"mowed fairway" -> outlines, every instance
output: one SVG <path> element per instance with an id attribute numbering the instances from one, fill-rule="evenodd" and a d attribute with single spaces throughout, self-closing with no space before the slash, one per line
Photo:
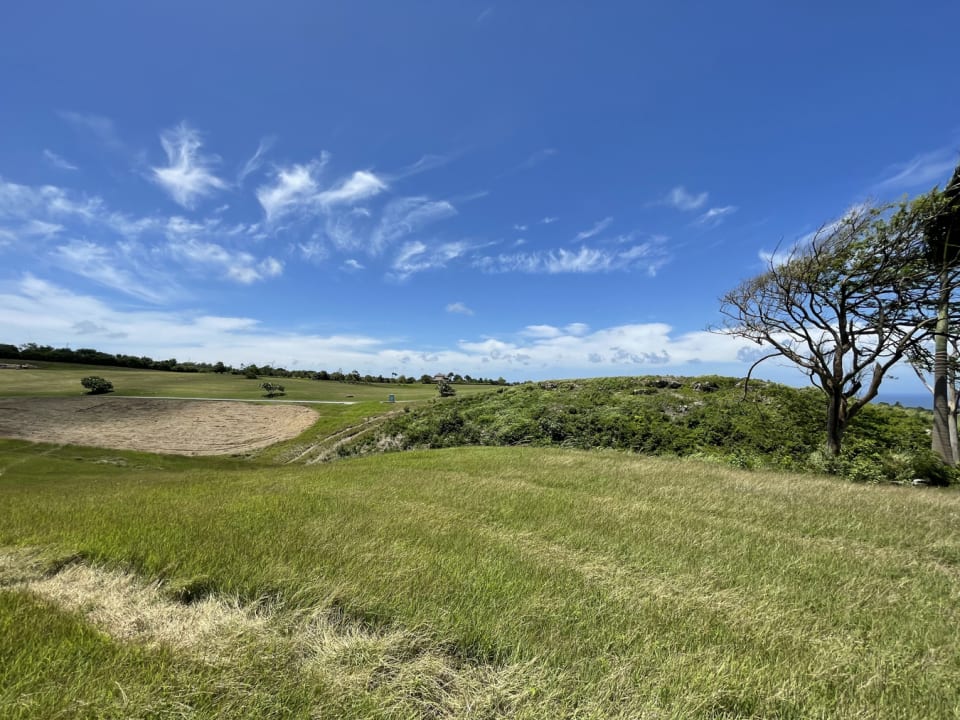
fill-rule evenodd
<path id="1" fill-rule="evenodd" d="M 282 717 L 953 718 L 960 710 L 960 496 L 955 491 L 856 485 L 814 477 L 748 473 L 691 461 L 645 458 L 617 453 L 525 448 L 476 448 L 383 455 L 310 466 L 271 466 L 231 459 L 174 457 L 0 442 L 0 717 Z"/>
<path id="2" fill-rule="evenodd" d="M 25 369 L 0 369 L 0 397 L 27 396 L 80 396 L 86 392 L 79 382 L 84 377 L 93 375 L 104 377 L 114 383 L 114 396 L 204 398 L 232 398 L 250 400 L 264 400 L 264 391 L 258 387 L 264 380 L 284 385 L 286 393 L 281 399 L 289 401 L 357 402 L 364 401 L 386 402 L 391 393 L 399 403 L 437 398 L 437 390 L 434 384 L 350 383 L 312 380 L 300 378 L 272 378 L 248 379 L 241 375 L 206 373 L 187 373 L 34 361 L 22 361 L 36 367 Z M 490 390 L 494 386 L 456 384 L 457 394 L 468 394 Z"/>

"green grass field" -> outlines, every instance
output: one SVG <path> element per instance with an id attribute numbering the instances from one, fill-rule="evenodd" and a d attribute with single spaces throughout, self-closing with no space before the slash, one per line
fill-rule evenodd
<path id="1" fill-rule="evenodd" d="M 0 397 L 25 396 L 65 396 L 80 395 L 86 392 L 79 382 L 83 377 L 94 375 L 104 377 L 114 384 L 114 394 L 120 396 L 232 398 L 255 400 L 262 399 L 265 393 L 258 387 L 261 381 L 279 382 L 284 385 L 287 394 L 281 399 L 288 400 L 353 402 L 362 401 L 386 401 L 391 393 L 399 403 L 437 398 L 437 388 L 431 384 L 380 384 L 348 383 L 291 378 L 262 378 L 258 380 L 247 379 L 241 375 L 205 373 L 183 373 L 62 363 L 30 362 L 36 369 L 0 369 Z M 458 394 L 466 395 L 490 390 L 492 386 L 459 384 L 454 387 Z"/>
<path id="2" fill-rule="evenodd" d="M 951 718 L 960 715 L 960 497 L 956 490 L 856 484 L 812 475 L 742 471 L 714 462 L 554 447 L 471 447 L 371 455 L 309 465 L 350 433 L 378 429 L 382 414 L 405 408 L 384 403 L 387 392 L 414 404 L 437 397 L 434 386 L 361 385 L 286 379 L 291 400 L 351 400 L 355 405 L 318 405 L 318 421 L 301 436 L 249 456 L 195 458 L 0 440 L 0 718 L 182 717 L 187 718 Z M 240 377 L 45 364 L 36 370 L 0 370 L 0 395 L 76 395 L 83 375 L 99 374 L 115 382 L 118 395 L 261 398 L 257 382 Z M 540 398 L 539 391 L 522 387 L 493 397 L 501 401 Z M 531 411 L 533 418 L 562 418 L 549 390 L 543 397 L 553 415 Z M 501 407 L 487 425 L 520 422 Z M 585 385 L 603 408 L 612 413 L 610 399 Z M 421 426 L 433 415 L 409 414 Z"/>
<path id="3" fill-rule="evenodd" d="M 14 718 L 86 717 L 549 718 L 954 718 L 960 713 L 960 495 L 951 490 L 849 484 L 834 479 L 743 471 L 695 461 L 549 448 L 472 448 L 379 455 L 305 467 L 225 458 L 198 459 L 1 441 L 0 460 L 0 716 Z M 150 614 L 184 619 L 185 636 L 158 629 Z"/>

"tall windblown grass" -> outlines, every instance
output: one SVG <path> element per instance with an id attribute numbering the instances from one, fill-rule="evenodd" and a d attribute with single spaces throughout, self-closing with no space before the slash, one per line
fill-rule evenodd
<path id="1" fill-rule="evenodd" d="M 93 707 L 115 707 L 105 695 L 80 691 L 105 677 L 97 662 L 77 662 L 70 693 L 43 695 L 70 658 L 99 658 L 129 680 L 132 708 L 146 716 L 151 697 L 183 697 L 184 715 L 362 717 L 954 717 L 960 710 L 960 495 L 949 490 L 853 485 L 827 478 L 745 472 L 695 461 L 540 448 L 476 448 L 394 454 L 305 467 L 269 467 L 111 452 L 121 462 L 103 463 L 100 451 L 63 448 L 41 456 L 26 443 L 2 443 L 0 452 L 0 546 L 42 548 L 46 558 L 74 557 L 102 571 L 134 572 L 147 584 L 158 581 L 167 601 L 229 600 L 245 612 L 270 607 L 267 627 L 220 654 L 218 682 L 205 660 L 166 642 L 154 647 L 86 634 L 87 621 L 44 604 L 36 593 L 10 584 L 0 595 L 0 621 L 17 639 L 0 641 L 7 708 L 31 697 L 49 697 L 44 712 L 81 697 Z M 255 701 L 246 710 L 233 703 L 248 690 Z"/>

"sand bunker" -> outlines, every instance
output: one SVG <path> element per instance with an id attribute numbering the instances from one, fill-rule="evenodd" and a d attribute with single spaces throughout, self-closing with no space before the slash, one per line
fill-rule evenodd
<path id="1" fill-rule="evenodd" d="M 0 398 L 0 437 L 61 444 L 71 444 L 186 455 L 221 455 L 242 453 L 294 437 L 309 427 L 317 418 L 316 411 L 306 407 L 292 404 L 270 405 L 236 402 L 124 398 L 120 397 L 82 397 L 78 398 Z"/>

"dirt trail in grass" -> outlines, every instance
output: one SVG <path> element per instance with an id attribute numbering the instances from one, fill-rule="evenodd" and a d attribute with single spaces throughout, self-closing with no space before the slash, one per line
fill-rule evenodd
<path id="1" fill-rule="evenodd" d="M 320 462 L 324 462 L 336 457 L 338 449 L 346 443 L 353 441 L 377 428 L 387 420 L 399 414 L 400 410 L 365 419 L 360 423 L 343 428 L 327 436 L 305 448 L 286 462 L 290 464 L 294 463 L 313 464 Z"/>
<path id="2" fill-rule="evenodd" d="M 294 437 L 308 428 L 318 418 L 315 410 L 297 405 L 263 405 L 254 403 L 101 397 L 75 398 L 0 398 L 0 437 L 4 437 L 59 444 L 70 444 L 185 455 L 216 455 L 237 454 L 264 447 Z"/>

